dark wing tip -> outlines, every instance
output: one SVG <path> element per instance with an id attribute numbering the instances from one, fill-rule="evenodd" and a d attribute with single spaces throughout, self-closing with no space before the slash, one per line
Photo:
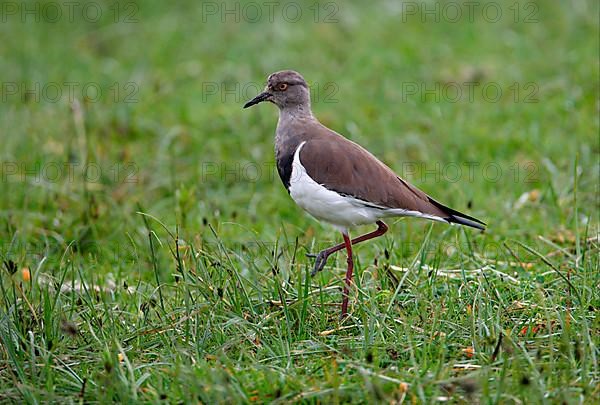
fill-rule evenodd
<path id="1" fill-rule="evenodd" d="M 445 219 L 449 222 L 454 223 L 456 223 L 462 225 L 467 226 L 478 229 L 485 232 L 487 224 L 481 221 L 474 218 L 473 219 L 469 219 L 462 217 L 454 215 L 451 216 Z M 473 217 L 468 217 L 471 218 Z"/>
<path id="2" fill-rule="evenodd" d="M 429 202 L 433 204 L 448 214 L 444 219 L 451 223 L 455 223 L 466 226 L 472 227 L 480 230 L 485 231 L 487 224 L 482 221 L 478 219 L 453 209 L 442 204 L 429 197 L 428 196 Z"/>

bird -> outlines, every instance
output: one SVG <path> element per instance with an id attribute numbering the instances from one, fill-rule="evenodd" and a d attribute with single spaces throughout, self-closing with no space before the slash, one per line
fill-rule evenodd
<path id="1" fill-rule="evenodd" d="M 296 204 L 318 220 L 328 223 L 341 232 L 344 242 L 323 250 L 316 254 L 308 254 L 316 259 L 311 276 L 323 270 L 330 255 L 345 248 L 347 255 L 347 266 L 342 296 L 341 319 L 348 315 L 349 294 L 354 270 L 352 246 L 383 235 L 389 230 L 388 225 L 382 220 L 392 217 L 414 217 L 470 227 L 484 231 L 487 225 L 480 220 L 445 206 L 402 178 L 380 160 L 364 148 L 325 126 L 314 116 L 311 108 L 310 89 L 302 75 L 292 70 L 284 70 L 269 74 L 264 91 L 243 105 L 244 109 L 266 101 L 278 106 L 279 114 L 275 137 L 275 156 L 278 173 L 289 194 Z M 349 232 L 355 226 L 375 224 L 377 229 L 351 240 Z"/>

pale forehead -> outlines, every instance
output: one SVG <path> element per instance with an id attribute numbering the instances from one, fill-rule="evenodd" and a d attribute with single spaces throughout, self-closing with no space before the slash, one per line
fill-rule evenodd
<path id="1" fill-rule="evenodd" d="M 267 78 L 267 83 L 272 86 L 276 85 L 280 83 L 295 84 L 299 84 L 307 86 L 305 81 L 303 77 L 298 73 L 294 71 L 288 71 L 282 71 L 273 73 Z"/>

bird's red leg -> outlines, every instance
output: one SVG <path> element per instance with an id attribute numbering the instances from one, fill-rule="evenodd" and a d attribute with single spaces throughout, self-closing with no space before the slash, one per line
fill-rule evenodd
<path id="1" fill-rule="evenodd" d="M 345 283 L 343 291 L 342 311 L 341 318 L 343 319 L 347 314 L 348 305 L 349 297 L 349 289 L 352 281 L 353 267 L 352 242 L 347 234 L 343 234 L 344 242 L 345 247 L 347 252 L 347 270 L 345 279 Z"/>
<path id="2" fill-rule="evenodd" d="M 323 250 L 319 252 L 316 256 L 315 266 L 311 274 L 313 276 L 319 271 L 323 269 L 329 256 L 345 247 L 345 243 L 342 243 Z M 352 245 L 377 237 L 381 236 L 388 231 L 388 226 L 382 221 L 377 221 L 378 228 L 376 230 L 358 237 L 352 240 L 351 243 Z"/>

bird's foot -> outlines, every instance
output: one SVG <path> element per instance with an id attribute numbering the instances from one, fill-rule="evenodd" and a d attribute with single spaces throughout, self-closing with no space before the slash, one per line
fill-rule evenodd
<path id="1" fill-rule="evenodd" d="M 339 319 L 340 319 L 340 322 L 343 322 L 350 318 L 350 314 L 347 312 L 342 312 Z"/>
<path id="2" fill-rule="evenodd" d="M 314 276 L 325 267 L 327 260 L 329 255 L 328 255 L 326 250 L 322 250 L 324 251 L 320 251 L 318 254 L 308 253 L 305 255 L 308 257 L 315 258 L 315 264 L 310 276 Z"/>

